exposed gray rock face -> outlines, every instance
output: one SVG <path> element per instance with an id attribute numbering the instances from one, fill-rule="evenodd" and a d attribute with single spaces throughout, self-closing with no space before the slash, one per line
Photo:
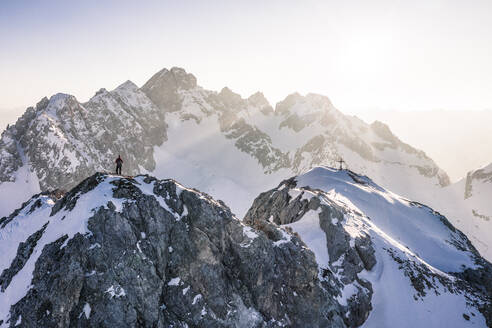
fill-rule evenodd
<path id="1" fill-rule="evenodd" d="M 348 304 L 340 307 L 344 313 L 343 316 L 345 324 L 349 327 L 359 326 L 363 324 L 372 309 L 371 301 L 372 293 L 372 287 L 370 282 L 357 276 L 363 269 L 370 270 L 374 267 L 376 261 L 372 244 L 369 236 L 355 239 L 355 246 L 350 246 L 350 238 L 347 232 L 343 229 L 342 224 L 344 213 L 344 209 L 333 203 L 327 205 L 326 202 L 321 202 L 319 197 L 305 198 L 303 191 L 294 198 L 289 194 L 290 188 L 295 187 L 295 178 L 282 182 L 281 188 L 263 193 L 258 197 L 244 219 L 245 223 L 249 224 L 256 228 L 260 229 L 270 220 L 278 225 L 290 224 L 299 220 L 310 210 L 319 211 L 320 227 L 325 232 L 327 242 L 326 246 L 330 259 L 329 268 L 320 268 L 324 288 L 336 295 L 340 295 L 345 285 L 356 283 L 358 291 L 355 297 L 349 299 Z M 333 224 L 335 218 L 337 223 Z M 339 273 L 336 277 L 335 273 Z"/>
<path id="2" fill-rule="evenodd" d="M 20 243 L 18 248 L 16 257 L 9 268 L 2 272 L 0 276 L 0 288 L 3 293 L 10 283 L 12 279 L 24 266 L 27 261 L 31 255 L 37 243 L 43 234 L 47 224 L 45 224 L 42 229 L 39 230 L 28 238 L 25 242 Z"/>
<path id="3" fill-rule="evenodd" d="M 184 69 L 175 67 L 170 70 L 165 68 L 157 73 L 142 87 L 142 91 L 160 108 L 170 112 L 180 110 L 181 106 L 181 99 L 178 94 L 178 90 L 188 90 L 196 87 L 197 83 L 196 78 L 191 74 L 186 73 Z"/>
<path id="4" fill-rule="evenodd" d="M 54 227 L 49 225 L 58 220 L 87 220 L 88 234 L 77 233 L 71 238 L 61 232 L 55 240 L 36 246 L 41 251 L 32 274 L 31 287 L 19 301 L 11 306 L 9 319 L 3 318 L 10 328 L 19 323 L 20 327 L 280 327 L 344 327 L 341 309 L 318 276 L 318 268 L 313 254 L 296 235 L 291 235 L 290 241 L 280 244 L 274 243 L 288 232 L 268 223 L 260 230 L 246 226 L 232 215 L 228 207 L 205 194 L 185 188 L 171 180 L 160 180 L 147 176 L 139 176 L 134 179 L 115 178 L 100 173 L 85 180 L 53 205 L 43 230 L 37 231 L 19 246 L 18 253 L 11 266 L 2 272 L 2 277 L 25 274 L 22 263 L 30 258 L 33 246 L 36 241 L 53 235 Z M 69 215 L 81 212 L 79 201 L 100 193 L 107 205 L 94 208 L 90 218 Z M 32 198 L 19 213 L 25 213 L 36 200 Z M 30 215 L 38 215 L 47 205 L 35 208 Z M 108 183 L 113 187 L 109 194 L 100 187 Z M 14 224 L 18 217 L 13 217 L 10 224 Z"/>

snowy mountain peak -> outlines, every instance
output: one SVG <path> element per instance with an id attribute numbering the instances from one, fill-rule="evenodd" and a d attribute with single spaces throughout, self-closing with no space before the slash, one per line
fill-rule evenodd
<path id="1" fill-rule="evenodd" d="M 265 97 L 262 92 L 257 92 L 248 97 L 247 100 L 248 102 L 253 109 L 257 109 L 263 114 L 268 116 L 274 114 L 274 110 L 273 108 Z"/>
<path id="2" fill-rule="evenodd" d="M 225 106 L 227 106 L 231 108 L 238 108 L 238 105 L 242 104 L 244 101 L 242 97 L 238 94 L 234 92 L 229 88 L 228 87 L 224 87 L 219 93 L 218 95 L 223 102 Z"/>
<path id="3" fill-rule="evenodd" d="M 266 98 L 263 93 L 258 91 L 248 97 L 248 101 L 255 105 L 265 106 L 266 105 L 270 106 L 270 104 Z"/>
<path id="4" fill-rule="evenodd" d="M 197 81 L 196 77 L 192 74 L 191 73 L 187 73 L 185 69 L 178 67 L 172 67 L 170 71 L 177 83 L 179 87 L 185 90 L 192 89 L 196 87 L 197 85 Z"/>
<path id="5" fill-rule="evenodd" d="M 75 96 L 67 94 L 61 93 L 57 93 L 50 98 L 47 107 L 43 110 L 48 114 L 50 114 L 54 116 L 59 115 L 63 115 L 64 113 L 69 114 L 73 114 L 73 110 L 74 111 L 83 109 L 75 97 Z"/>
<path id="6" fill-rule="evenodd" d="M 137 85 L 131 81 L 129 80 L 127 80 L 116 88 L 115 91 L 135 92 L 139 89 Z"/>
<path id="7" fill-rule="evenodd" d="M 177 67 L 173 67 L 169 70 L 165 68 L 158 72 L 153 76 L 145 84 L 142 88 L 144 89 L 161 88 L 164 86 L 167 88 L 170 87 L 174 89 L 181 89 L 186 90 L 191 89 L 197 86 L 196 77 L 192 74 L 187 72 L 182 68 Z"/>
<path id="8" fill-rule="evenodd" d="M 284 115 L 295 114 L 299 116 L 303 116 L 307 115 L 327 112 L 331 111 L 336 110 L 332 104 L 328 97 L 321 95 L 310 93 L 305 96 L 303 96 L 298 93 L 293 93 L 277 104 L 275 111 L 279 113 Z"/>
<path id="9" fill-rule="evenodd" d="M 181 102 L 178 94 L 179 90 L 184 91 L 193 89 L 197 87 L 197 83 L 196 79 L 193 75 L 188 73 L 182 68 L 173 67 L 172 70 L 164 69 L 155 74 L 149 81 L 147 81 L 141 89 L 152 101 L 156 105 L 163 110 L 171 112 L 179 110 Z"/>
<path id="10" fill-rule="evenodd" d="M 317 167 L 303 174 L 284 181 L 275 189 L 262 193 L 255 200 L 243 221 L 260 229 L 267 223 L 276 223 L 297 234 L 315 254 L 320 276 L 337 296 L 337 300 L 346 313 L 344 320 L 347 326 L 382 327 L 467 327 L 492 325 L 492 265 L 482 258 L 463 233 L 453 227 L 446 218 L 428 207 L 401 197 L 377 185 L 370 179 L 348 170 L 340 170 L 324 167 Z M 412 315 L 410 322 L 408 314 Z"/>

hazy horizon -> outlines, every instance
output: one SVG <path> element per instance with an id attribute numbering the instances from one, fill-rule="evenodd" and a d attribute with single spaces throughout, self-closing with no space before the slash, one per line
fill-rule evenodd
<path id="1" fill-rule="evenodd" d="M 378 120 L 384 122 L 398 138 L 414 147 L 424 151 L 430 157 L 448 174 L 453 183 L 465 177 L 468 172 L 490 164 L 492 160 L 492 139 L 490 135 L 490 125 L 492 121 L 492 110 L 461 111 L 457 110 L 430 110 L 428 111 L 382 111 L 367 112 L 359 117 L 367 122 Z"/>
<path id="2" fill-rule="evenodd" d="M 266 3 L 258 1 L 240 1 L 232 3 L 223 1 L 197 2 L 147 1 L 143 3 L 128 1 L 97 1 L 71 2 L 50 0 L 41 2 L 21 1 L 2 3 L 0 13 L 0 43 L 5 50 L 0 53 L 0 108 L 26 108 L 45 96 L 60 92 L 73 94 L 83 102 L 101 87 L 111 89 L 129 79 L 141 86 L 152 74 L 165 67 L 179 66 L 196 75 L 201 85 L 207 89 L 220 90 L 224 85 L 245 96 L 261 90 L 273 104 L 296 90 L 301 93 L 315 92 L 326 95 L 344 112 L 353 113 L 375 110 L 485 109 L 492 108 L 492 64 L 489 59 L 492 52 L 492 22 L 489 18 L 492 3 L 488 1 L 463 2 L 438 0 L 413 2 L 382 0 L 368 2 L 360 0 L 349 2 L 323 1 L 273 1 Z"/>

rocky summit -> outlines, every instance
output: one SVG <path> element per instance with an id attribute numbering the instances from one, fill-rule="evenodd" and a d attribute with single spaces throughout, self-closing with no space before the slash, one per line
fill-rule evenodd
<path id="1" fill-rule="evenodd" d="M 302 239 L 315 254 L 318 265 L 321 283 L 339 303 L 345 324 L 350 327 L 362 325 L 366 327 L 492 327 L 492 265 L 480 256 L 465 235 L 453 227 L 445 217 L 426 206 L 406 199 L 392 193 L 377 185 L 370 179 L 350 171 L 319 167 L 306 173 L 284 181 L 278 187 L 258 196 L 243 221 L 261 230 L 272 223 L 290 230 Z"/>
<path id="2" fill-rule="evenodd" d="M 265 223 L 263 230 L 256 230 L 236 218 L 226 205 L 201 192 L 186 188 L 172 180 L 158 180 L 149 176 L 125 178 L 98 173 L 88 178 L 63 196 L 55 192 L 38 194 L 9 216 L 0 219 L 0 246 L 2 250 L 0 284 L 0 327 L 293 327 L 344 327 L 343 314 L 337 302 L 321 284 L 314 255 L 299 238 L 272 224 Z M 289 235 L 289 243 L 281 240 L 283 235 Z"/>

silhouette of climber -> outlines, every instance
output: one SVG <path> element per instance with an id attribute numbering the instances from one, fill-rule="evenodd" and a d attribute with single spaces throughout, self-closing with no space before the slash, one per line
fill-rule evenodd
<path id="1" fill-rule="evenodd" d="M 120 156 L 121 155 L 119 155 L 115 162 L 116 164 L 116 174 L 122 175 L 121 174 L 121 170 L 123 161 Z"/>

